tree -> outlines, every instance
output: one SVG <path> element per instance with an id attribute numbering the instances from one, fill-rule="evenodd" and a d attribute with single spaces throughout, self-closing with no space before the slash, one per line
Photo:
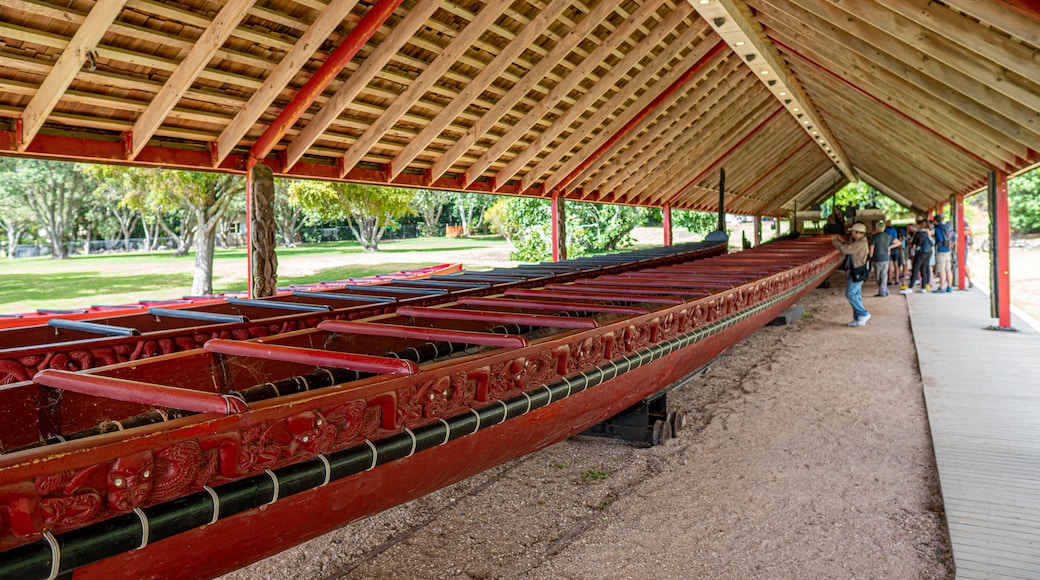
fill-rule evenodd
<path id="1" fill-rule="evenodd" d="M 718 226 L 718 213 L 706 212 L 690 210 L 672 210 L 672 221 L 674 226 L 686 228 L 690 233 L 704 235 L 713 232 Z"/>
<path id="2" fill-rule="evenodd" d="M 13 171 L 7 171 L 5 188 L 28 207 L 49 240 L 54 258 L 65 258 L 69 255 L 66 242 L 71 240 L 78 221 L 84 209 L 86 199 L 93 189 L 92 178 L 84 173 L 79 165 L 71 163 L 25 159 L 13 161 Z"/>
<path id="3" fill-rule="evenodd" d="M 171 194 L 162 184 L 166 175 L 161 169 L 132 167 L 111 167 L 102 171 L 102 175 L 116 182 L 123 192 L 121 203 L 127 207 L 141 214 L 146 240 L 146 249 L 152 249 L 156 246 L 159 233 L 163 232 L 169 237 L 176 255 L 185 255 L 191 247 L 194 235 L 195 220 L 187 198 Z"/>
<path id="4" fill-rule="evenodd" d="M 141 210 L 128 200 L 134 195 L 141 195 L 145 184 L 140 170 L 108 165 L 90 165 L 85 169 L 97 182 L 93 200 L 95 204 L 94 213 L 98 213 L 100 217 L 110 217 L 118 226 L 126 250 L 130 251 L 130 239 L 142 216 Z"/>
<path id="5" fill-rule="evenodd" d="M 443 212 L 449 199 L 449 194 L 445 192 L 423 189 L 416 191 L 411 203 L 412 207 L 419 216 L 422 217 L 424 223 L 423 227 L 422 234 L 426 236 L 435 236 L 441 234 L 440 222 Z"/>
<path id="6" fill-rule="evenodd" d="M 415 191 L 408 189 L 306 180 L 296 180 L 289 187 L 289 196 L 305 210 L 313 212 L 325 221 L 340 219 L 347 220 L 354 236 L 366 252 L 378 251 L 378 244 L 388 228 L 395 220 L 412 212 L 410 204 Z"/>
<path id="7" fill-rule="evenodd" d="M 889 219 L 907 216 L 910 214 L 909 210 L 878 191 L 864 181 L 859 181 L 848 184 L 836 193 L 834 197 L 834 203 L 843 207 L 867 208 L 872 207 L 882 210 Z M 829 211 L 823 215 L 829 215 Z"/>
<path id="8" fill-rule="evenodd" d="M 627 206 L 568 202 L 566 211 L 567 251 L 569 258 L 616 250 L 630 243 L 632 229 L 644 220 L 643 209 Z M 510 257 L 515 260 L 540 261 L 550 259 L 552 247 L 551 206 L 549 200 L 530 198 L 509 198 L 497 203 L 491 213 L 496 229 L 501 232 L 509 232 L 514 249 Z M 498 218 L 495 213 L 502 213 Z"/>
<path id="9" fill-rule="evenodd" d="M 275 192 L 274 204 L 276 225 L 281 235 L 284 247 L 295 247 L 303 227 L 310 221 L 309 216 L 302 206 L 294 202 L 289 193 L 290 180 L 276 178 L 274 182 Z"/>
<path id="10" fill-rule="evenodd" d="M 1040 168 L 1026 173 L 1010 180 L 1008 184 L 1009 207 L 1011 228 L 1020 233 L 1031 233 L 1040 231 Z"/>
<path id="11" fill-rule="evenodd" d="M 20 194 L 16 172 L 16 159 L 0 159 L 0 205 L 3 209 L 0 213 L 0 227 L 5 233 L 7 240 L 7 258 L 13 258 L 15 254 L 15 249 L 25 234 L 30 233 L 36 224 L 32 212 Z"/>
<path id="12" fill-rule="evenodd" d="M 457 192 L 451 194 L 451 198 L 462 227 L 462 236 L 468 236 L 472 235 L 472 231 L 479 228 L 481 220 L 483 216 L 484 209 L 490 205 L 494 200 L 494 196 L 485 194 L 469 193 L 461 193 Z"/>

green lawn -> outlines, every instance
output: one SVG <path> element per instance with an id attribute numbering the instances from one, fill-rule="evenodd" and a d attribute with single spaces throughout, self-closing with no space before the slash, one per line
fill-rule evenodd
<path id="1" fill-rule="evenodd" d="M 194 255 L 175 256 L 168 252 L 74 256 L 64 260 L 33 258 L 0 261 L 0 314 L 28 312 L 38 309 L 63 309 L 89 306 L 93 304 L 121 304 L 140 300 L 177 298 L 190 294 L 194 267 Z M 508 255 L 508 244 L 499 238 L 480 239 L 421 238 L 381 243 L 380 262 L 372 264 L 368 254 L 364 264 L 352 263 L 352 258 L 365 254 L 355 242 L 338 242 L 304 245 L 293 248 L 278 248 L 277 252 L 281 271 L 293 264 L 303 264 L 320 259 L 326 262 L 343 264 L 295 277 L 280 276 L 278 283 L 282 286 L 379 274 L 456 261 L 457 252 L 469 250 L 501 251 Z M 216 251 L 214 259 L 214 292 L 230 292 L 244 290 L 246 286 L 246 252 L 243 247 Z"/>

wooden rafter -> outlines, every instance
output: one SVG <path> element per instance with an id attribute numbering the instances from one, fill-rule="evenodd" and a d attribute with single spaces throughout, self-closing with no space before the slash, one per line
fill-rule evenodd
<path id="1" fill-rule="evenodd" d="M 80 70 L 111 23 L 119 16 L 125 5 L 125 0 L 99 0 L 73 36 L 63 48 L 64 50 L 24 111 L 21 118 L 21 134 L 19 138 L 19 151 L 25 151 Z"/>
<path id="2" fill-rule="evenodd" d="M 253 95 L 217 139 L 214 165 L 219 165 L 261 116 L 271 105 L 280 93 L 303 67 L 322 43 L 357 3 L 357 0 L 332 0 L 324 10 L 275 67 L 260 88 Z"/>

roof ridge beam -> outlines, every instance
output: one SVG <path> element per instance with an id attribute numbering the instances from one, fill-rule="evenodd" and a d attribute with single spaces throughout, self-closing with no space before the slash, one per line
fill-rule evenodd
<path id="1" fill-rule="evenodd" d="M 768 39 L 762 26 L 754 16 L 743 0 L 688 0 L 698 12 L 716 31 L 742 60 L 767 87 L 772 94 L 796 120 L 801 128 L 807 132 L 850 181 L 856 181 L 849 159 L 825 124 L 798 80 L 783 61 L 775 45 Z M 819 131 L 819 136 L 811 135 L 812 130 Z M 816 139 L 820 136 L 824 137 L 822 141 Z M 832 151 L 825 151 L 828 146 Z"/>

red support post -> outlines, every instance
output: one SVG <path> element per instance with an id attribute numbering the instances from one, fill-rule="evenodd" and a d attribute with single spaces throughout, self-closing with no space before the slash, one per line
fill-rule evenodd
<path id="1" fill-rule="evenodd" d="M 966 290 L 966 269 L 968 257 L 966 238 L 966 225 L 964 221 L 963 194 L 956 194 L 956 198 L 953 210 L 957 230 L 956 233 L 956 258 L 958 266 L 957 271 L 957 285 L 960 290 Z"/>
<path id="2" fill-rule="evenodd" d="M 991 252 L 995 253 L 995 268 L 993 272 L 994 287 L 990 290 L 997 300 L 996 311 L 992 313 L 999 319 L 999 330 L 1011 330 L 1010 291 L 1009 237 L 1010 237 L 1007 173 L 1001 171 L 991 172 L 991 187 L 995 187 L 993 198 L 995 202 L 992 213 L 995 217 L 995 222 L 991 224 L 991 232 L 996 235 L 991 237 Z"/>
<path id="3" fill-rule="evenodd" d="M 672 233 L 672 223 L 671 206 L 667 204 L 662 208 L 663 226 L 663 246 L 672 246 L 673 242 Z"/>

